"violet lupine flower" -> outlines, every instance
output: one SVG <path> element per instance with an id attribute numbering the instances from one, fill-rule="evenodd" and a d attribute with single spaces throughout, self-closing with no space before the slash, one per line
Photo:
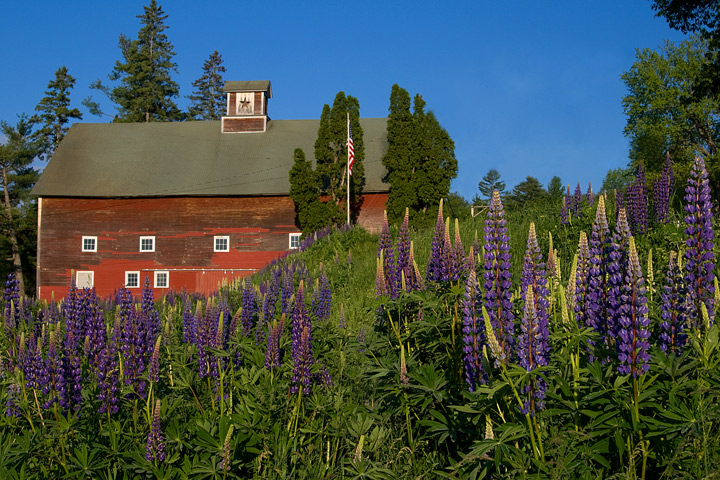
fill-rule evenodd
<path id="1" fill-rule="evenodd" d="M 589 206 L 593 206 L 594 204 L 595 199 L 591 184 L 589 181 L 588 185 L 588 189 L 586 193 L 586 200 Z"/>
<path id="2" fill-rule="evenodd" d="M 582 328 L 586 326 L 590 312 L 590 303 L 587 299 L 588 289 L 588 279 L 591 266 L 589 248 L 586 233 L 581 230 L 577 254 L 577 263 L 576 267 L 574 305 L 575 319 L 579 327 Z"/>
<path id="3" fill-rule="evenodd" d="M 183 339 L 186 343 L 190 344 L 194 344 L 196 340 L 196 325 L 194 313 L 193 314 L 191 301 L 189 299 L 185 303 L 183 313 Z"/>
<path id="4" fill-rule="evenodd" d="M 524 311 L 521 323 L 521 331 L 518 337 L 518 353 L 519 365 L 529 373 L 539 367 L 548 366 L 549 346 L 548 339 L 549 333 L 547 327 L 538 316 L 535 308 L 536 302 L 533 292 L 533 286 L 529 285 L 525 293 L 526 298 Z M 522 392 L 528 396 L 521 411 L 524 414 L 530 413 L 533 417 L 536 411 L 544 408 L 544 400 L 547 387 L 545 380 L 539 375 L 531 375 L 528 384 L 524 386 Z"/>
<path id="5" fill-rule="evenodd" d="M 14 273 L 10 273 L 6 282 L 3 295 L 4 305 L 5 329 L 6 333 L 8 333 L 16 328 L 19 315 L 19 301 L 20 297 L 19 290 L 19 282 L 15 277 Z"/>
<path id="6" fill-rule="evenodd" d="M 114 325 L 110 341 L 107 342 L 105 347 L 100 353 L 98 365 L 98 399 L 102 402 L 98 412 L 103 413 L 114 414 L 118 412 L 117 399 L 119 387 L 118 388 L 117 354 L 118 344 L 121 340 L 121 326 L 119 320 Z"/>
<path id="7" fill-rule="evenodd" d="M 130 292 L 123 287 L 120 292 L 121 298 L 120 318 L 122 326 L 120 348 L 123 356 L 124 374 L 124 381 L 126 385 L 132 385 L 139 396 L 145 399 L 145 390 L 146 384 L 143 378 L 146 366 L 147 354 L 152 348 L 147 346 L 146 324 L 133 306 Z"/>
<path id="8" fill-rule="evenodd" d="M 449 218 L 448 221 L 445 225 L 445 231 L 443 239 L 441 256 L 442 260 L 442 266 L 441 281 L 452 281 L 455 277 L 458 266 L 456 262 L 455 252 L 450 237 L 450 231 Z"/>
<path id="9" fill-rule="evenodd" d="M 38 389 L 42 388 L 41 381 L 41 377 L 44 366 L 42 355 L 42 337 L 38 340 L 33 332 L 31 332 L 24 357 L 20 359 L 21 365 L 26 382 L 25 387 L 27 388 Z"/>
<path id="10" fill-rule="evenodd" d="M 394 257 L 393 244 L 387 217 L 387 211 L 384 212 L 383 224 L 378 247 L 378 258 L 382 259 L 383 264 L 384 280 L 386 287 L 387 294 L 393 299 L 397 299 L 399 292 L 399 273 L 396 266 Z"/>
<path id="11" fill-rule="evenodd" d="M 634 234 L 641 234 L 646 233 L 648 228 L 647 207 L 646 179 L 643 165 L 639 164 L 636 179 L 634 183 L 629 186 L 627 191 L 628 199 L 628 207 L 631 227 Z"/>
<path id="12" fill-rule="evenodd" d="M 47 398 L 43 405 L 43 409 L 50 409 L 58 400 L 58 393 L 60 388 L 62 373 L 62 359 L 58 350 L 57 339 L 58 331 L 55 330 L 49 333 L 48 349 L 46 353 L 44 368 L 39 376 L 38 382 L 42 387 L 42 394 Z"/>
<path id="13" fill-rule="evenodd" d="M 82 401 L 82 374 L 80 357 L 77 349 L 78 341 L 74 339 L 74 332 L 67 330 L 64 342 L 64 353 L 61 364 L 61 373 L 58 377 L 59 395 L 59 404 L 64 410 L 66 414 L 75 413 L 79 411 Z"/>
<path id="14" fill-rule="evenodd" d="M 147 437 L 146 448 L 146 453 L 145 457 L 147 461 L 154 462 L 163 462 L 166 455 L 164 451 L 164 439 L 161 430 L 160 421 L 161 405 L 161 401 L 157 400 L 155 405 L 151 427 Z"/>
<path id="15" fill-rule="evenodd" d="M 621 191 L 619 190 L 615 190 L 615 198 L 616 218 L 616 222 L 619 215 L 621 209 L 625 208 L 625 193 L 624 195 L 625 190 Z M 627 215 L 627 210 L 626 213 Z"/>
<path id="16" fill-rule="evenodd" d="M 691 327 L 700 327 L 701 321 L 701 314 L 700 304 L 704 302 L 710 319 L 714 318 L 714 294 L 715 290 L 713 270 L 715 265 L 714 260 L 714 232 L 712 228 L 712 222 L 713 216 L 708 175 L 703 158 L 696 157 L 686 188 L 685 222 L 687 226 L 685 230 L 687 249 L 685 253 L 685 276 L 688 289 L 689 308 L 688 317 L 692 321 Z"/>
<path id="17" fill-rule="evenodd" d="M 427 263 L 426 274 L 426 281 L 433 282 L 442 281 L 444 270 L 443 251 L 445 228 L 445 224 L 443 216 L 443 202 L 441 198 L 440 202 L 437 219 L 431 246 L 431 253 Z"/>
<path id="18" fill-rule="evenodd" d="M 324 271 L 322 271 L 317 284 L 317 299 L 313 298 L 313 302 L 312 306 L 314 315 L 320 321 L 328 320 L 330 316 L 332 302 L 330 284 Z"/>
<path id="19" fill-rule="evenodd" d="M 578 182 L 574 194 L 574 201 L 573 203 L 574 213 L 577 217 L 579 215 L 582 208 L 582 201 L 583 197 L 582 192 L 580 185 L 580 182 Z"/>
<path id="20" fill-rule="evenodd" d="M 141 307 L 142 319 L 146 336 L 147 355 L 151 354 L 156 339 L 161 329 L 159 313 L 155 307 L 154 296 L 153 291 L 150 287 L 150 282 L 148 277 L 146 276 L 142 290 L 141 303 Z"/>
<path id="21" fill-rule="evenodd" d="M 86 341 L 87 347 L 84 352 L 89 364 L 93 369 L 97 369 L 100 352 L 105 348 L 106 340 L 106 327 L 103 309 L 100 305 L 95 289 L 85 291 L 85 325 Z"/>
<path id="22" fill-rule="evenodd" d="M 687 336 L 684 332 L 686 320 L 686 289 L 681 266 L 678 262 L 679 258 L 675 252 L 671 250 L 666 276 L 666 280 L 661 297 L 662 301 L 661 310 L 661 332 L 659 337 L 661 350 L 669 355 L 673 353 L 680 355 L 687 342 Z"/>
<path id="23" fill-rule="evenodd" d="M 409 236 L 409 211 L 406 207 L 405 215 L 399 230 L 397 244 L 397 269 L 402 278 L 404 278 L 406 291 L 411 291 L 415 289 L 412 281 L 412 264 L 410 258 L 410 252 L 411 242 Z"/>
<path id="24" fill-rule="evenodd" d="M 569 203 L 569 199 L 568 195 L 564 195 L 562 201 L 561 214 L 561 218 L 560 223 L 564 225 L 569 224 L 569 209 L 570 211 Z"/>
<path id="25" fill-rule="evenodd" d="M 241 316 L 242 334 L 244 336 L 249 336 L 252 331 L 255 316 L 257 312 L 257 305 L 255 299 L 255 294 L 250 281 L 246 279 L 244 283 L 244 286 L 242 298 L 242 312 Z"/>
<path id="26" fill-rule="evenodd" d="M 270 326 L 270 327 L 267 339 L 267 345 L 265 359 L 265 368 L 276 368 L 280 366 L 281 362 L 279 344 L 281 334 L 280 325 L 275 318 Z"/>
<path id="27" fill-rule="evenodd" d="M 309 395 L 312 378 L 310 369 L 314 362 L 311 346 L 309 326 L 305 325 L 302 330 L 296 347 L 294 350 L 294 364 L 293 375 L 291 379 L 293 385 L 290 390 L 291 393 L 297 393 L 302 387 L 304 395 Z"/>
<path id="28" fill-rule="evenodd" d="M 466 281 L 465 290 L 465 294 L 463 300 L 463 330 L 465 378 L 470 392 L 475 392 L 478 383 L 483 384 L 487 383 L 487 377 L 482 364 L 482 347 L 485 343 L 485 337 L 484 323 L 481 312 L 477 308 L 482 308 L 478 301 L 480 294 L 475 271 L 471 270 Z"/>
<path id="29" fill-rule="evenodd" d="M 611 246 L 609 253 L 609 263 L 607 267 L 607 325 L 608 345 L 613 346 L 617 337 L 619 310 L 622 303 L 623 287 L 627 275 L 629 238 L 631 237 L 630 229 L 626 214 L 625 209 L 621 207 L 616 225 L 615 233 L 613 234 Z"/>
<path id="30" fill-rule="evenodd" d="M 590 261 L 591 265 L 588 274 L 586 300 L 589 304 L 587 312 L 586 325 L 591 327 L 599 333 L 604 346 L 608 345 L 608 331 L 607 270 L 609 262 L 609 255 L 611 248 L 611 239 L 605 211 L 604 197 L 600 197 L 589 243 Z"/>
<path id="31" fill-rule="evenodd" d="M 635 246 L 634 237 L 629 239 L 628 273 L 624 287 L 624 301 L 622 305 L 619 318 L 618 345 L 618 358 L 620 362 L 618 372 L 624 375 L 631 375 L 636 378 L 648 372 L 650 356 L 648 352 L 650 347 L 648 340 L 650 335 L 648 328 L 649 322 L 646 291 L 638 256 Z"/>
<path id="32" fill-rule="evenodd" d="M 485 258 L 484 271 L 485 307 L 487 311 L 497 339 L 506 359 L 509 359 L 514 346 L 514 316 L 512 312 L 510 260 L 510 248 L 503 206 L 498 192 L 494 190 L 485 224 Z"/>
<path id="33" fill-rule="evenodd" d="M 669 203 L 670 197 L 674 184 L 674 178 L 671 159 L 669 153 L 666 155 L 666 161 L 660 176 L 655 182 L 653 186 L 653 197 L 655 213 L 655 221 L 658 223 L 666 223 L 669 218 Z"/>
<path id="34" fill-rule="evenodd" d="M 289 313 L 290 306 L 294 288 L 294 273 L 288 269 L 284 269 L 283 272 L 282 284 L 281 301 L 281 314 L 285 314 Z"/>
<path id="35" fill-rule="evenodd" d="M 525 299 L 525 295 L 529 287 L 532 286 L 534 293 L 535 311 L 542 328 L 547 330 L 548 326 L 548 313 L 549 303 L 548 299 L 549 291 L 547 287 L 547 274 L 537 239 L 535 225 L 531 222 L 527 241 L 526 250 L 521 278 L 521 298 Z"/>
<path id="36" fill-rule="evenodd" d="M 8 389 L 8 398 L 5 405 L 6 407 L 5 416 L 10 417 L 16 418 L 21 416 L 20 410 L 18 406 L 18 402 L 20 398 L 20 394 L 21 390 L 19 384 L 15 383 L 11 383 Z"/>

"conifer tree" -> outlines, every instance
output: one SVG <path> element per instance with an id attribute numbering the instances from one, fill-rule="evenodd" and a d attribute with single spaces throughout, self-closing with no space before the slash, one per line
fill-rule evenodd
<path id="1" fill-rule="evenodd" d="M 6 143 L 0 146 L 0 170 L 3 193 L 3 212 L 2 225 L 3 235 L 9 243 L 10 257 L 15 275 L 21 291 L 25 292 L 25 284 L 21 251 L 22 247 L 18 239 L 19 223 L 23 216 L 16 211 L 27 202 L 27 194 L 36 181 L 38 172 L 31 164 L 35 157 L 40 154 L 43 148 L 43 143 L 32 131 L 34 127 L 34 120 L 22 115 L 15 126 L 11 125 L 4 121 L 0 122 L 0 134 L 6 138 Z"/>
<path id="2" fill-rule="evenodd" d="M 136 122 L 182 120 L 182 114 L 173 100 L 179 93 L 178 84 L 171 79 L 171 72 L 177 72 L 177 64 L 172 61 L 174 54 L 173 47 L 164 32 L 168 27 L 164 24 L 167 16 L 155 0 L 151 0 L 150 5 L 144 7 L 144 14 L 139 16 L 142 26 L 135 41 L 121 33 L 119 43 L 122 55 L 122 61 L 117 61 L 109 77 L 110 81 L 121 81 L 114 89 L 104 85 L 98 80 L 90 86 L 103 92 L 118 106 L 114 122 Z M 97 106 L 86 100 L 83 104 Z"/>
<path id="3" fill-rule="evenodd" d="M 501 181 L 499 171 L 495 169 L 490 169 L 484 177 L 479 181 L 478 186 L 480 193 L 489 201 L 492 197 L 493 191 L 497 189 L 501 196 L 504 195 L 506 186 L 505 182 Z"/>
<path id="4" fill-rule="evenodd" d="M 224 81 L 222 75 L 226 70 L 221 56 L 216 49 L 203 64 L 202 76 L 191 85 L 196 89 L 188 97 L 191 101 L 188 111 L 188 116 L 193 119 L 206 120 L 218 120 L 224 115 L 226 106 L 225 96 L 223 92 Z"/>
<path id="5" fill-rule="evenodd" d="M 324 227 L 341 221 L 342 215 L 337 204 L 332 202 L 324 203 L 320 201 L 320 184 L 317 173 L 313 170 L 311 161 L 307 160 L 303 149 L 297 148 L 294 152 L 294 162 L 289 174 L 289 178 L 291 186 L 289 194 L 295 205 L 296 219 L 297 226 L 305 232 L 311 233 Z"/>
<path id="6" fill-rule="evenodd" d="M 75 84 L 75 79 L 68 72 L 67 67 L 63 66 L 55 72 L 55 79 L 48 82 L 48 89 L 45 93 L 46 96 L 41 99 L 35 109 L 39 113 L 35 115 L 34 120 L 42 125 L 38 133 L 43 138 L 43 153 L 46 159 L 52 156 L 67 132 L 69 128 L 68 124 L 71 119 L 82 119 L 82 114 L 78 108 L 71 108 L 70 93 Z"/>

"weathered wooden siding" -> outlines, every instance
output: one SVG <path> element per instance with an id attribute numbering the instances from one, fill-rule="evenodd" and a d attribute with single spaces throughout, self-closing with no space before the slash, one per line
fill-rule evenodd
<path id="1" fill-rule="evenodd" d="M 140 286 L 147 276 L 153 285 L 155 271 L 169 271 L 169 288 L 209 294 L 216 290 L 220 282 L 247 275 L 289 251 L 289 234 L 299 232 L 294 223 L 294 204 L 288 196 L 269 197 L 199 197 L 111 199 L 89 198 L 42 198 L 40 202 L 38 250 L 38 297 L 42 299 L 61 298 L 67 293 L 72 271 L 94 271 L 94 285 L 101 296 L 110 295 L 125 282 L 125 271 L 140 271 Z M 381 228 L 387 193 L 365 195 L 358 223 L 366 229 L 377 232 Z M 214 239 L 216 235 L 230 236 L 230 252 L 214 252 Z M 139 236 L 155 236 L 155 252 L 139 252 Z M 97 236 L 97 252 L 82 252 L 82 236 Z M 168 289 L 156 289 L 157 296 Z"/>
<path id="2" fill-rule="evenodd" d="M 255 132 L 261 132 L 265 130 L 266 119 L 263 115 L 258 117 L 223 117 L 222 122 L 223 133 Z"/>
<path id="3" fill-rule="evenodd" d="M 263 108 L 263 104 L 262 100 L 263 96 L 262 92 L 255 92 L 254 97 L 254 108 L 253 110 L 256 115 L 264 115 L 265 113 Z"/>

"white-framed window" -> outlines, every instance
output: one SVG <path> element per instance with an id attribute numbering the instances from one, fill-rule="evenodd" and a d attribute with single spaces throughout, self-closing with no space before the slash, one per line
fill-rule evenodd
<path id="1" fill-rule="evenodd" d="M 255 96 L 254 92 L 238 92 L 236 95 L 236 115 L 252 115 L 254 112 L 254 100 Z"/>
<path id="2" fill-rule="evenodd" d="M 94 287 L 94 271 L 76 271 L 76 275 L 75 282 L 77 288 L 80 289 L 88 288 L 91 289 Z"/>
<path id="3" fill-rule="evenodd" d="M 290 233 L 289 236 L 289 249 L 295 249 L 299 248 L 301 234 L 299 233 Z"/>
<path id="4" fill-rule="evenodd" d="M 82 252 L 97 252 L 97 236 L 82 236 Z"/>
<path id="5" fill-rule="evenodd" d="M 139 248 L 141 252 L 155 252 L 155 236 L 140 236 L 140 244 Z"/>
<path id="6" fill-rule="evenodd" d="M 169 271 L 156 271 L 154 274 L 154 288 L 169 288 Z"/>
<path id="7" fill-rule="evenodd" d="M 140 271 L 125 271 L 125 288 L 139 288 L 140 284 L 139 285 Z"/>
<path id="8" fill-rule="evenodd" d="M 229 252 L 229 246 L 230 236 L 214 236 L 214 252 Z"/>

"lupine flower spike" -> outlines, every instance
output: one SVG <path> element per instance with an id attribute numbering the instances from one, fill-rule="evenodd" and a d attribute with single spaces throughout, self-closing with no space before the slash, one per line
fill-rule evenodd
<path id="1" fill-rule="evenodd" d="M 680 354 L 687 341 L 687 336 L 684 332 L 686 320 L 686 289 L 682 273 L 682 269 L 677 260 L 681 258 L 675 252 L 671 250 L 665 282 L 661 296 L 662 301 L 661 310 L 661 321 L 660 326 L 662 331 L 659 337 L 660 341 L 660 348 L 667 354 L 675 353 Z"/>
<path id="2" fill-rule="evenodd" d="M 629 242 L 628 267 L 628 273 L 624 287 L 625 300 L 621 308 L 621 314 L 619 318 L 618 347 L 618 359 L 621 363 L 617 371 L 624 375 L 631 375 L 636 378 L 648 372 L 650 356 L 648 352 L 650 346 L 648 341 L 650 334 L 648 329 L 649 323 L 648 311 L 643 278 L 638 256 L 635 246 L 634 238 L 631 237 Z"/>
<path id="3" fill-rule="evenodd" d="M 686 189 L 685 222 L 687 226 L 685 230 L 687 249 L 685 253 L 685 261 L 686 281 L 690 303 L 689 318 L 693 319 L 692 327 L 700 327 L 700 304 L 704 302 L 710 318 L 714 318 L 714 290 L 713 271 L 715 266 L 714 259 L 714 232 L 712 226 L 713 217 L 708 176 L 703 159 L 696 157 Z"/>
<path id="4" fill-rule="evenodd" d="M 549 348 L 547 327 L 542 325 L 542 321 L 537 316 L 535 307 L 536 303 L 532 285 L 525 292 L 526 300 L 521 325 L 521 332 L 518 338 L 518 351 L 519 365 L 529 372 L 541 367 L 548 365 Z M 523 393 L 528 395 L 521 410 L 523 414 L 531 413 L 534 417 L 536 410 L 544 408 L 544 399 L 547 386 L 545 381 L 540 375 L 532 375 L 523 389 Z"/>

